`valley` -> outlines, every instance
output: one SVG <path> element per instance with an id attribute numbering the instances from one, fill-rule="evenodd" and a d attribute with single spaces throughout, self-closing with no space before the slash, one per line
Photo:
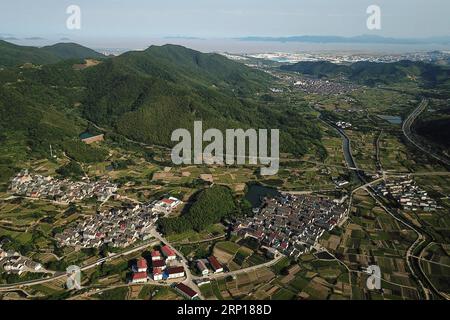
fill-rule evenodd
<path id="1" fill-rule="evenodd" d="M 257 67 L 230 60 L 221 55 L 203 53 L 171 44 L 109 58 L 79 46 L 65 44 L 44 48 L 18 47 L 0 41 L 0 242 L 3 260 L 16 252 L 39 263 L 54 274 L 14 273 L 0 272 L 0 297 L 7 299 L 30 298 L 79 299 L 294 299 L 448 299 L 450 224 L 448 145 L 425 128 L 442 121 L 447 126 L 449 68 L 423 62 L 403 61 L 386 63 L 360 62 L 345 65 L 322 62 L 303 62 L 280 66 L 261 59 Z M 174 164 L 171 160 L 171 133 L 180 127 L 194 133 L 194 122 L 201 120 L 207 128 L 280 129 L 280 168 L 274 176 L 261 175 L 261 165 L 243 164 Z M 437 204 L 406 208 L 389 193 L 376 192 L 376 184 L 407 176 Z M 91 245 L 108 236 L 92 234 L 91 242 L 79 239 L 88 237 L 88 232 L 76 229 L 79 236 L 63 245 L 60 235 L 90 221 L 110 215 L 115 227 L 128 224 L 133 232 L 110 242 Z M 58 185 L 58 197 L 44 196 L 31 185 L 24 192 L 11 182 L 23 169 L 35 175 L 39 181 L 51 176 Z M 183 268 L 183 275 L 158 279 L 152 254 L 166 246 L 175 252 L 175 259 L 165 256 L 164 268 Z M 74 185 L 90 185 L 95 186 L 107 181 L 114 190 L 106 195 L 65 198 Z M 66 291 L 66 267 L 77 264 L 82 270 L 82 290 Z M 374 264 L 380 266 L 382 288 L 373 291 L 366 288 L 367 267 Z M 266 201 L 250 203 L 247 192 L 255 185 L 272 191 Z M 143 259 L 150 264 L 143 283 L 134 282 L 135 267 Z M 153 210 L 156 203 L 178 198 L 181 204 L 162 212 Z M 295 219 L 298 207 L 310 214 L 318 207 L 317 217 Z M 180 282 L 192 288 L 197 295 L 192 298 L 176 286 Z M 92 136 L 103 135 L 101 140 L 87 144 L 82 141 L 83 133 Z M 271 202 L 276 203 L 272 215 L 262 218 L 260 213 L 271 209 Z M 151 222 L 135 235 L 134 231 L 147 219 Z M 198 261 L 204 262 L 208 273 L 199 270 Z M 147 208 L 135 217 L 133 208 Z M 332 201 L 340 201 L 338 215 Z M 96 224 L 96 232 L 102 233 L 103 224 Z M 216 258 L 222 271 L 210 260 Z M 238 221 L 246 227 L 239 232 Z M 300 221 L 306 226 L 293 228 Z"/>

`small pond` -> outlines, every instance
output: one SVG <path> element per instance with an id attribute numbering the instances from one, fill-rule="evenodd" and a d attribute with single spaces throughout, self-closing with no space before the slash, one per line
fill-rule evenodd
<path id="1" fill-rule="evenodd" d="M 402 122 L 402 118 L 400 116 L 384 115 L 376 115 L 380 118 L 387 121 L 392 124 L 401 124 Z"/>
<path id="2" fill-rule="evenodd" d="M 276 189 L 256 184 L 253 184 L 248 187 L 248 190 L 245 196 L 245 200 L 246 199 L 251 203 L 253 208 L 260 207 L 262 203 L 262 199 L 267 196 L 270 196 L 275 197 L 280 195 L 280 194 Z"/>

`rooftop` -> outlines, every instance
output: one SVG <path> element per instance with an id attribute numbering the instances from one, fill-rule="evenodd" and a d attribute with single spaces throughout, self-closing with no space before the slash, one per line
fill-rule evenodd
<path id="1" fill-rule="evenodd" d="M 223 268 L 221 264 L 218 261 L 215 256 L 211 256 L 207 258 L 209 259 L 208 260 L 212 267 L 216 270 Z"/>
<path id="2" fill-rule="evenodd" d="M 138 269 L 148 268 L 147 267 L 147 261 L 143 258 L 142 258 L 137 261 L 137 265 Z"/>
<path id="3" fill-rule="evenodd" d="M 191 298 L 193 298 L 198 295 L 198 293 L 194 291 L 194 290 L 182 283 L 180 283 L 175 287 L 184 293 Z"/>
<path id="4" fill-rule="evenodd" d="M 132 277 L 132 280 L 137 280 L 146 279 L 147 277 L 147 273 L 145 272 L 136 272 L 138 273 L 134 273 Z"/>

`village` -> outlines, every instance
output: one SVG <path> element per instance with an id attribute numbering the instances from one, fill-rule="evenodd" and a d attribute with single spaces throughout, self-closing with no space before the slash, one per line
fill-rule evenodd
<path id="1" fill-rule="evenodd" d="M 267 248 L 269 255 L 275 256 L 277 251 L 282 253 L 296 260 L 301 255 L 310 251 L 316 243 L 320 236 L 326 231 L 331 231 L 346 214 L 347 210 L 339 201 L 317 196 L 291 195 L 284 195 L 276 198 L 265 198 L 261 207 L 253 217 L 238 219 L 233 226 L 233 233 L 242 237 L 251 237 L 259 241 L 262 246 Z"/>
<path id="2" fill-rule="evenodd" d="M 60 246 L 69 246 L 83 248 L 97 248 L 106 245 L 116 248 L 126 248 L 139 240 L 144 241 L 151 237 L 150 232 L 155 225 L 159 217 L 168 215 L 173 210 L 181 204 L 181 201 L 173 197 L 169 197 L 147 204 L 139 204 L 126 208 L 114 208 L 102 211 L 86 220 L 79 222 L 72 227 L 65 230 L 55 236 Z"/>
<path id="3" fill-rule="evenodd" d="M 11 180 L 9 191 L 15 195 L 33 198 L 46 199 L 66 204 L 79 201 L 89 198 L 97 197 L 98 201 L 105 201 L 117 191 L 117 185 L 106 180 L 94 181 L 92 182 L 86 179 L 78 182 L 67 179 L 56 179 L 50 176 L 45 176 L 29 173 L 28 170 L 23 170 Z"/>
<path id="4" fill-rule="evenodd" d="M 392 178 L 376 186 L 375 189 L 377 193 L 383 196 L 390 195 L 399 203 L 404 210 L 413 211 L 435 211 L 438 207 L 436 201 L 429 196 L 427 192 L 419 187 L 410 176 L 402 176 L 397 178 Z"/>
<path id="5" fill-rule="evenodd" d="M 344 81 L 333 81 L 316 78 L 312 77 L 289 74 L 281 74 L 270 71 L 267 72 L 284 81 L 286 84 L 293 85 L 294 88 L 301 91 L 305 93 L 313 94 L 330 95 L 342 95 L 350 93 L 358 89 L 359 87 L 358 85 Z M 277 93 L 281 93 L 284 91 L 279 89 L 275 91 L 273 89 L 272 92 Z"/>
<path id="6" fill-rule="evenodd" d="M 342 82 L 333 81 L 318 79 L 307 78 L 303 78 L 294 82 L 294 86 L 298 89 L 306 93 L 315 94 L 340 95 L 347 94 L 359 88 L 356 85 Z"/>

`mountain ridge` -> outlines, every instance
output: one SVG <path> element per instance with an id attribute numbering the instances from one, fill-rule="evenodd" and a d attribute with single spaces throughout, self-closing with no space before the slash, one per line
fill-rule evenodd
<path id="1" fill-rule="evenodd" d="M 0 67 L 13 67 L 27 63 L 42 65 L 56 63 L 68 59 L 79 59 L 92 58 L 99 59 L 106 58 L 104 55 L 86 47 L 73 43 L 59 43 L 41 48 L 29 46 L 20 46 L 0 39 Z"/>

